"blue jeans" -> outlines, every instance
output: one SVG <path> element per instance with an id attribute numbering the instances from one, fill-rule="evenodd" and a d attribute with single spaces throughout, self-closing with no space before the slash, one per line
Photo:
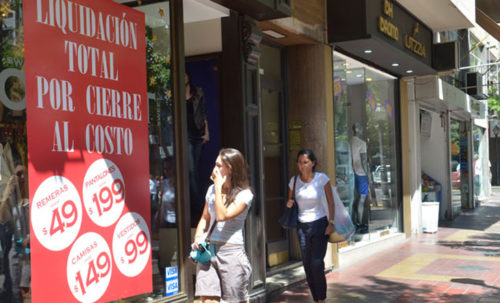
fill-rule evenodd
<path id="1" fill-rule="evenodd" d="M 189 174 L 190 184 L 189 182 L 191 205 L 191 223 L 196 225 L 202 214 L 205 200 L 201 197 L 199 183 L 199 171 L 201 155 L 202 154 L 203 142 L 201 138 L 195 138 L 189 137 Z"/>
<path id="2" fill-rule="evenodd" d="M 304 223 L 299 222 L 298 225 L 297 231 L 302 254 L 302 259 L 307 281 L 314 301 L 325 300 L 326 296 L 326 290 L 327 286 L 324 268 L 325 266 L 324 262 L 327 246 L 327 236 L 325 235 L 325 231 L 328 225 L 327 217 L 324 217 L 312 222 Z"/>

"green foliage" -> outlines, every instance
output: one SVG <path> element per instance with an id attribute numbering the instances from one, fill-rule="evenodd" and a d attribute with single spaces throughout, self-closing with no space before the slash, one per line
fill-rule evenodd
<path id="1" fill-rule="evenodd" d="M 489 110 L 493 111 L 497 113 L 497 116 L 500 112 L 500 96 L 498 91 L 494 88 L 490 88 L 489 93 L 488 104 Z"/>
<path id="2" fill-rule="evenodd" d="M 157 39 L 153 33 L 153 31 L 150 27 L 146 27 L 146 57 L 147 67 L 148 89 L 149 92 L 152 92 L 164 94 L 169 94 L 170 86 L 171 72 L 170 63 L 170 55 L 156 50 L 155 47 L 156 41 Z M 170 99 L 170 96 L 167 97 Z"/>

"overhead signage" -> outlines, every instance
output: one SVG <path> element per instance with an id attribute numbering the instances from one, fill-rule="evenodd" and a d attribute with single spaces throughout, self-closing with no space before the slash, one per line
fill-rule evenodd
<path id="1" fill-rule="evenodd" d="M 373 6 L 375 12 L 379 12 L 376 18 L 377 22 L 377 31 L 389 38 L 406 50 L 424 59 L 430 57 L 429 52 L 432 40 L 432 33 L 429 29 L 422 26 L 421 22 L 409 14 L 390 0 L 381 0 L 382 4 L 377 11 L 375 2 L 380 3 L 376 1 L 367 1 L 367 12 L 372 12 L 371 6 Z"/>

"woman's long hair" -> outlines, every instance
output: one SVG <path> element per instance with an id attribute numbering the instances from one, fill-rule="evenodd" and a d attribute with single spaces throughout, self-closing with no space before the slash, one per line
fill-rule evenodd
<path id="1" fill-rule="evenodd" d="M 248 171 L 248 166 L 243 155 L 242 156 L 241 152 L 233 148 L 223 148 L 219 153 L 219 155 L 226 166 L 231 169 L 230 182 L 231 180 L 231 187 L 230 191 L 228 195 L 227 204 L 229 204 L 233 202 L 237 194 L 241 191 L 250 188 L 249 184 Z"/>
<path id="2" fill-rule="evenodd" d="M 192 98 L 197 98 L 199 97 L 199 93 L 197 88 L 191 82 L 191 75 L 190 73 L 186 71 L 185 74 L 187 77 L 188 78 L 187 85 L 189 85 L 190 94 Z"/>

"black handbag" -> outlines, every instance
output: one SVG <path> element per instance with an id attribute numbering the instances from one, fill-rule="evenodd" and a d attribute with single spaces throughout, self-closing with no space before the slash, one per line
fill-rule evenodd
<path id="1" fill-rule="evenodd" d="M 284 213 L 282 215 L 279 220 L 280 225 L 285 229 L 292 229 L 297 227 L 298 219 L 298 208 L 297 203 L 295 200 L 295 192 L 297 177 L 299 176 L 295 176 L 293 188 L 293 192 L 292 199 L 294 202 L 292 207 L 291 208 L 285 207 Z"/>

